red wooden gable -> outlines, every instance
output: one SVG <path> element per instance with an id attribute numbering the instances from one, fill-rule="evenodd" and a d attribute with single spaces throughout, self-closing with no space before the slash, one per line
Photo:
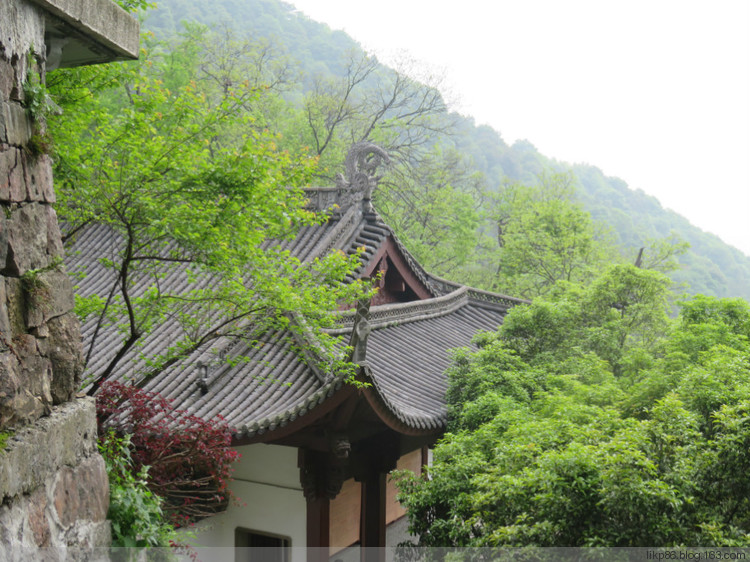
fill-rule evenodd
<path id="1" fill-rule="evenodd" d="M 365 270 L 363 276 L 371 278 L 377 278 L 378 292 L 372 300 L 372 305 L 376 306 L 389 303 L 406 302 L 428 299 L 433 297 L 432 293 L 422 282 L 412 269 L 394 241 L 390 235 L 380 247 Z"/>

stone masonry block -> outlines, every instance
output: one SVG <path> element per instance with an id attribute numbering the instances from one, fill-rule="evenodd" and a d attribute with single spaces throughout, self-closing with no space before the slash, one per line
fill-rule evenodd
<path id="1" fill-rule="evenodd" d="M 51 534 L 49 522 L 45 513 L 47 506 L 46 494 L 44 489 L 39 489 L 31 495 L 29 499 L 28 516 L 28 521 L 35 544 L 39 547 L 48 547 L 50 543 Z"/>
<path id="2" fill-rule="evenodd" d="M 13 427 L 32 422 L 38 418 L 50 407 L 45 404 L 51 404 L 50 384 L 51 380 L 51 366 L 50 361 L 35 354 L 29 356 L 30 350 L 24 341 L 14 340 L 12 344 L 12 350 L 0 354 L 0 427 Z M 30 344 L 34 345 L 32 337 Z"/>
<path id="3" fill-rule="evenodd" d="M 34 336 L 27 334 L 14 338 L 13 343 L 16 352 L 20 359 L 20 365 L 19 380 L 20 386 L 36 399 L 49 407 L 52 403 L 51 388 L 52 372 L 52 366 L 50 360 L 39 355 Z"/>
<path id="4" fill-rule="evenodd" d="M 16 502 L 10 505 L 0 507 L 0 559 L 5 560 L 13 560 L 12 553 L 8 551 L 11 544 L 15 544 L 22 543 L 24 536 L 23 529 L 25 521 L 25 511 L 27 506 L 25 502 Z"/>
<path id="5" fill-rule="evenodd" d="M 16 394 L 3 406 L 8 406 L 8 410 L 11 416 L 8 426 L 12 427 L 17 427 L 31 423 L 41 417 L 45 413 L 46 408 L 42 400 L 32 394 L 30 390 L 21 386 Z"/>
<path id="6" fill-rule="evenodd" d="M 52 173 L 52 160 L 48 155 L 44 154 L 36 156 L 30 156 L 22 153 L 22 158 L 26 191 L 26 200 L 31 201 L 41 201 L 54 202 L 54 195 Z"/>
<path id="7" fill-rule="evenodd" d="M 32 492 L 44 483 L 46 478 L 65 466 L 76 466 L 85 459 L 96 454 L 96 419 L 93 399 L 86 398 L 69 402 L 53 409 L 50 415 L 40 419 L 30 426 L 20 429 L 10 438 L 5 450 L 0 453 L 0 498 L 5 499 Z"/>
<path id="8" fill-rule="evenodd" d="M 10 212 L 10 207 L 0 204 L 0 270 L 4 270 L 7 259 L 8 245 L 8 240 L 9 236 L 7 223 L 6 212 Z"/>
<path id="9" fill-rule="evenodd" d="M 54 504 L 57 517 L 63 527 L 68 528 L 77 521 L 82 520 L 100 522 L 105 520 L 109 504 L 109 493 L 108 478 L 105 465 L 102 457 L 97 455 L 87 459 L 75 468 L 63 467 L 58 475 L 53 492 Z"/>
<path id="10" fill-rule="evenodd" d="M 20 71 L 24 69 L 26 53 L 34 49 L 41 50 L 44 45 L 44 13 L 36 7 L 34 3 L 22 0 L 10 2 L 0 2 L 0 44 L 3 48 L 6 59 L 10 60 L 17 68 L 18 80 L 22 83 L 26 78 L 25 72 Z M 14 64 L 14 59 L 18 59 Z"/>
<path id="11" fill-rule="evenodd" d="M 0 128 L 4 129 L 4 137 L 0 141 L 19 147 L 25 146 L 29 141 L 33 133 L 31 122 L 28 117 L 25 110 L 19 103 L 13 102 L 2 102 L 0 109 Z"/>
<path id="12" fill-rule="evenodd" d="M 20 149 L 7 145 L 0 145 L 0 202 L 21 201 L 27 198 L 27 192 L 23 170 L 22 154 Z"/>
<path id="13" fill-rule="evenodd" d="M 46 204 L 38 203 L 28 203 L 15 208 L 7 222 L 8 234 L 8 251 L 4 271 L 5 275 L 16 276 L 21 276 L 29 270 L 42 268 L 49 265 L 48 246 L 48 213 Z"/>
<path id="14" fill-rule="evenodd" d="M 102 522 L 106 520 L 109 507 L 109 478 L 104 460 L 99 454 L 90 457 L 77 468 L 77 478 L 78 492 L 81 499 L 81 505 L 84 511 L 85 519 L 94 522 Z"/>
<path id="15" fill-rule="evenodd" d="M 49 320 L 67 313 L 74 309 L 74 301 L 72 284 L 67 274 L 59 268 L 39 273 L 33 287 L 26 289 L 27 296 L 26 323 L 28 327 L 40 327 Z"/>
<path id="16" fill-rule="evenodd" d="M 63 527 L 68 528 L 79 519 L 80 499 L 74 471 L 71 467 L 63 467 L 58 475 L 54 490 L 54 504 L 57 517 Z"/>
<path id="17" fill-rule="evenodd" d="M 72 311 L 74 303 L 71 281 L 62 269 L 54 267 L 65 254 L 53 205 L 55 200 L 50 156 L 34 154 L 35 133 L 44 128 L 26 110 L 24 83 L 32 75 L 44 81 L 45 68 L 136 57 L 138 49 L 138 22 L 110 0 L 0 0 L 0 429 L 12 427 L 16 430 L 0 453 L 0 560 L 17 558 L 14 548 L 26 551 L 22 559 L 56 559 L 55 548 L 107 546 L 111 539 L 107 515 L 109 490 L 105 464 L 97 449 L 95 408 L 93 399 L 75 400 L 82 371 L 81 329 Z M 62 59 L 47 61 L 46 54 L 63 45 Z"/>
<path id="18" fill-rule="evenodd" d="M 5 303 L 9 321 L 10 329 L 10 334 L 6 337 L 10 338 L 27 332 L 27 328 L 25 322 L 25 299 L 21 281 L 19 278 L 11 277 L 5 277 L 5 286 L 6 298 Z"/>
<path id="19" fill-rule="evenodd" d="M 14 82 L 15 72 L 13 67 L 9 61 L 2 58 L 0 58 L 0 100 L 9 100 L 14 87 Z"/>
<path id="20" fill-rule="evenodd" d="M 64 249 L 62 241 L 62 236 L 60 231 L 56 213 L 54 209 L 51 205 L 46 205 L 45 209 L 47 220 L 47 253 L 52 258 L 64 258 Z"/>
<path id="21" fill-rule="evenodd" d="M 83 359 L 80 344 L 80 330 L 78 321 L 73 312 L 51 319 L 47 324 L 49 334 L 47 338 L 37 340 L 40 351 L 50 360 L 52 367 L 51 391 L 54 404 L 59 404 L 71 399 L 79 388 L 81 375 L 83 370 Z"/>
<path id="22" fill-rule="evenodd" d="M 12 402 L 19 391 L 19 380 L 18 371 L 20 366 L 17 358 L 11 351 L 6 351 L 0 354 L 0 427 L 5 427 L 11 422 L 15 414 L 12 408 Z"/>
<path id="23" fill-rule="evenodd" d="M 106 518 L 109 505 L 109 489 L 105 463 L 96 450 L 95 417 L 92 399 L 87 399 L 56 409 L 50 417 L 39 420 L 32 427 L 20 430 L 0 456 L 0 492 L 3 500 L 0 506 L 0 560 L 60 560 L 65 559 L 90 560 L 92 548 L 107 548 L 111 543 L 110 525 Z M 61 556 L 54 550 L 65 546 L 67 555 Z M 35 547 L 53 550 L 35 551 Z"/>
<path id="24" fill-rule="evenodd" d="M 12 337 L 12 332 L 10 324 L 10 320 L 8 314 L 5 277 L 0 276 L 0 335 L 7 343 Z M 0 342 L 0 346 L 4 346 L 3 342 Z"/>

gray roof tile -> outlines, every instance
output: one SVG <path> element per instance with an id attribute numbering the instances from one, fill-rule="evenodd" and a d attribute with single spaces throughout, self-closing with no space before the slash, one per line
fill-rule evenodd
<path id="1" fill-rule="evenodd" d="M 471 345 L 471 339 L 479 330 L 494 330 L 500 325 L 507 308 L 521 301 L 463 287 L 427 274 L 377 215 L 363 215 L 356 204 L 331 217 L 325 225 L 303 227 L 295 239 L 281 242 L 282 247 L 302 260 L 311 260 L 333 249 L 353 253 L 363 245 L 366 249 L 360 273 L 388 237 L 392 237 L 417 277 L 438 296 L 427 300 L 371 308 L 371 323 L 374 328 L 368 340 L 367 363 L 374 390 L 395 417 L 411 428 L 429 430 L 443 427 L 446 417 L 444 398 L 446 388 L 445 369 L 450 365 L 450 349 Z M 167 369 L 145 385 L 146 390 L 158 392 L 182 409 L 205 418 L 224 417 L 238 437 L 258 435 L 293 421 L 333 395 L 344 384 L 338 379 L 323 381 L 292 348 L 293 338 L 289 332 L 273 332 L 255 346 L 243 340 L 218 340 Z M 105 299 L 115 279 L 113 271 L 103 266 L 98 260 L 115 256 L 120 246 L 117 234 L 103 225 L 92 225 L 76 236 L 67 260 L 68 270 L 87 274 L 78 282 L 77 293 L 84 296 L 97 294 Z M 168 320 L 144 340 L 138 350 L 131 351 L 115 372 L 116 378 L 138 377 L 146 368 L 140 354 L 161 353 L 175 341 L 180 328 L 175 320 Z M 121 337 L 115 325 L 100 332 L 87 372 L 103 369 L 118 348 Z M 184 268 L 175 267 L 161 282 L 177 290 L 191 286 Z M 352 326 L 352 313 L 341 313 L 330 332 L 346 343 Z M 91 341 L 95 323 L 93 319 L 82 326 L 85 347 Z M 198 385 L 202 375 L 200 365 L 206 365 L 208 392 L 204 394 Z M 141 279 L 137 290 L 145 291 L 149 280 Z M 242 359 L 232 364 L 222 360 L 222 356 Z M 208 284 L 211 279 L 205 278 L 196 282 Z"/>

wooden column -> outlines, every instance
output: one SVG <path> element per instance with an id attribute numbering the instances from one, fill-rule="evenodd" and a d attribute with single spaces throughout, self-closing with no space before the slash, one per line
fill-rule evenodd
<path id="1" fill-rule="evenodd" d="M 306 514 L 307 520 L 307 558 L 308 562 L 327 562 L 329 557 L 330 543 L 330 501 L 328 497 L 323 496 L 307 501 L 307 510 Z"/>
<path id="2" fill-rule="evenodd" d="M 361 483 L 361 509 L 360 532 L 360 545 L 362 549 L 362 562 L 384 562 L 385 558 L 386 532 L 385 520 L 386 516 L 386 473 L 375 470 L 371 470 L 366 474 Z"/>
<path id="3" fill-rule="evenodd" d="M 361 447 L 354 464 L 354 477 L 362 484 L 361 500 L 360 541 L 362 562 L 385 562 L 386 532 L 385 528 L 386 508 L 386 482 L 388 473 L 395 468 L 399 454 L 399 435 L 389 432 L 370 440 Z"/>
<path id="4" fill-rule="evenodd" d="M 300 449 L 298 459 L 298 465 L 300 469 L 300 479 L 306 501 L 307 547 L 307 556 L 308 562 L 327 562 L 329 557 L 330 543 L 330 501 L 336 497 L 342 486 L 346 471 L 346 460 L 329 453 Z"/>

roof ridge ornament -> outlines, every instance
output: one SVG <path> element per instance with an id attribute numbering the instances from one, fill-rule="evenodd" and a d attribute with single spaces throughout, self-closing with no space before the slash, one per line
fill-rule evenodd
<path id="1" fill-rule="evenodd" d="M 370 321 L 370 311 L 371 299 L 360 299 L 357 303 L 349 345 L 352 349 L 350 362 L 362 366 L 367 364 L 366 356 L 367 344 L 367 339 L 372 329 Z"/>
<path id="2" fill-rule="evenodd" d="M 352 145 L 345 160 L 345 174 L 337 174 L 335 182 L 341 196 L 342 206 L 348 206 L 357 202 L 361 202 L 363 213 L 375 213 L 372 204 L 372 194 L 382 176 L 375 176 L 376 169 L 381 165 L 390 163 L 390 158 L 385 150 L 370 142 L 362 141 Z"/>

